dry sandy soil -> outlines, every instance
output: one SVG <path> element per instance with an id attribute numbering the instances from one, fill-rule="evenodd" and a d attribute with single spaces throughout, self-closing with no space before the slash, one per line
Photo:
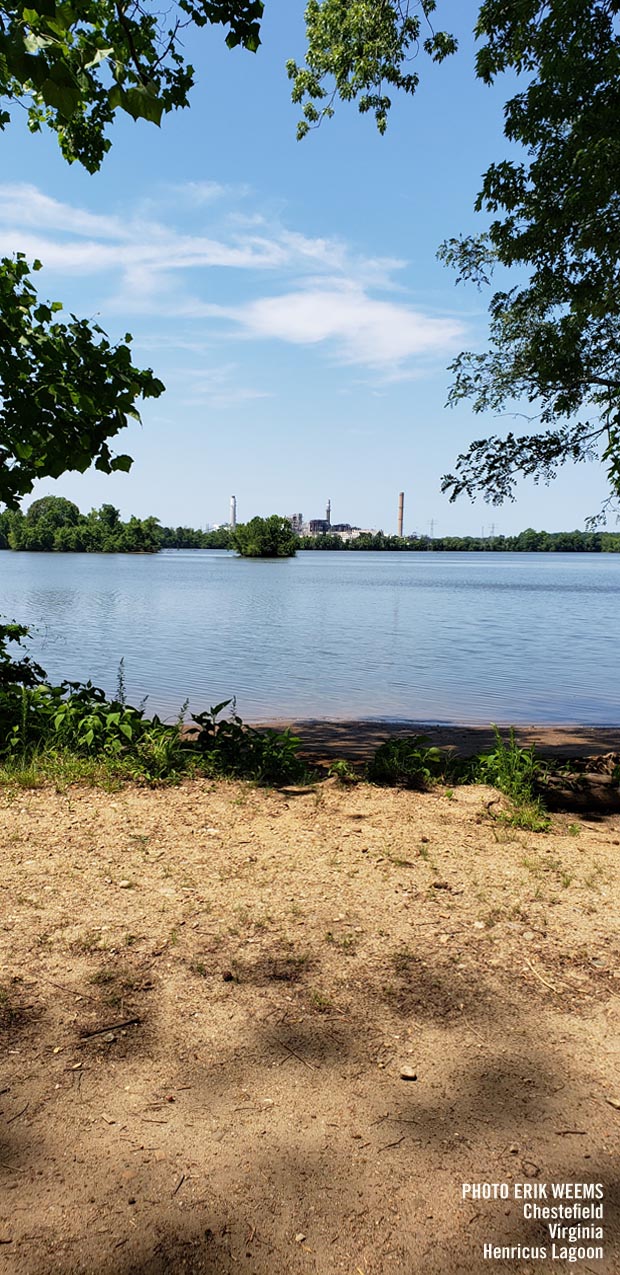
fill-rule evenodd
<path id="1" fill-rule="evenodd" d="M 420 794 L 327 782 L 315 788 L 264 792 L 242 784 L 193 782 L 171 790 L 41 790 L 0 798 L 1 881 L 0 1275 L 283 1275 L 303 1273 L 469 1275 L 495 1268 L 517 1272 L 620 1271 L 618 1153 L 620 1146 L 619 815 L 589 820 L 558 814 L 548 835 L 518 831 L 501 822 L 497 794 L 479 787 Z M 483 1257 L 483 1245 L 550 1245 L 544 1224 L 524 1220 L 520 1202 L 462 1200 L 462 1182 L 546 1184 L 566 1181 L 604 1184 L 604 1260 L 492 1262 Z"/>

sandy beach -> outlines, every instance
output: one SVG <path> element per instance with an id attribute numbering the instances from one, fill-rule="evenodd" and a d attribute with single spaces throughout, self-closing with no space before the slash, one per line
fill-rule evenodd
<path id="1" fill-rule="evenodd" d="M 370 720 L 333 721 L 325 719 L 304 719 L 302 720 L 266 722 L 260 724 L 290 729 L 302 739 L 303 752 L 317 759 L 342 757 L 357 761 L 366 760 L 381 743 L 388 738 L 406 735 L 424 735 L 435 745 L 453 750 L 465 756 L 494 747 L 493 726 L 438 725 Z M 620 752 L 620 726 L 592 727 L 577 725 L 529 725 L 514 727 L 517 743 L 525 748 L 534 745 L 543 757 L 560 758 L 598 756 L 612 752 Z M 507 735 L 510 726 L 501 726 L 502 735 Z"/>
<path id="2" fill-rule="evenodd" d="M 589 1269 L 611 1275 L 620 1265 L 617 1164 L 620 1152 L 619 815 L 556 815 L 545 834 L 514 828 L 502 820 L 504 798 L 482 786 L 418 793 L 329 781 L 271 792 L 243 783 L 195 781 L 153 790 L 129 785 L 111 793 L 75 786 L 1 795 L 0 1040 L 4 1056 L 0 1103 L 0 1271 L 10 1275 L 457 1275 L 483 1275 L 485 1242 L 527 1250 L 550 1242 L 545 1224 L 524 1217 L 522 1202 L 463 1199 L 462 1183 L 594 1183 L 604 1194 L 604 1257 L 593 1262 L 554 1261 L 557 1274 Z M 522 1259 L 506 1268 L 531 1275 L 541 1264 Z"/>

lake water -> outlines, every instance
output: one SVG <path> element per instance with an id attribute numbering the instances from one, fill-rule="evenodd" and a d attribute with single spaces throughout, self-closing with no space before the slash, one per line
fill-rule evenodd
<path id="1" fill-rule="evenodd" d="M 171 551 L 152 556 L 0 553 L 0 614 L 34 627 L 31 651 L 53 679 L 88 679 L 113 692 L 119 661 L 123 657 L 129 702 L 136 703 L 148 694 L 148 709 L 173 717 L 187 697 L 195 712 L 235 695 L 240 716 L 255 721 L 280 718 L 383 719 L 443 723 L 572 723 L 613 726 L 620 723 L 619 623 L 620 619 L 620 555 L 310 552 L 282 561 L 247 561 L 222 551 Z"/>

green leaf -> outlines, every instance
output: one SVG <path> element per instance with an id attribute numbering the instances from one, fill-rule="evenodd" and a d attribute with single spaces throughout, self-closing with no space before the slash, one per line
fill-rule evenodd
<path id="1" fill-rule="evenodd" d="M 65 83 L 60 84 L 51 78 L 47 78 L 41 86 L 40 91 L 42 97 L 46 104 L 56 110 L 63 118 L 68 119 L 75 114 L 81 103 L 81 94 L 77 85 Z"/>
<path id="2" fill-rule="evenodd" d="M 127 89 L 123 95 L 123 105 L 130 115 L 136 120 L 143 118 L 159 126 L 163 109 L 163 104 L 152 92 L 144 87 Z"/>
<path id="3" fill-rule="evenodd" d="M 133 462 L 132 458 L 124 453 L 113 458 L 111 465 L 111 469 L 114 471 L 129 472 L 132 466 Z"/>

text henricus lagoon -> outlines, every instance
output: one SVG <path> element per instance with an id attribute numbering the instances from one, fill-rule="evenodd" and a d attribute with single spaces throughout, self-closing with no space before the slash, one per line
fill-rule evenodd
<path id="1" fill-rule="evenodd" d="M 531 1225 L 534 1239 L 511 1243 L 486 1240 L 482 1246 L 483 1258 L 490 1261 L 560 1261 L 572 1263 L 603 1260 L 604 1218 L 604 1188 L 602 1183 L 580 1182 L 488 1182 L 462 1183 L 462 1200 L 476 1205 L 484 1201 L 515 1201 L 519 1204 L 522 1218 Z"/>

